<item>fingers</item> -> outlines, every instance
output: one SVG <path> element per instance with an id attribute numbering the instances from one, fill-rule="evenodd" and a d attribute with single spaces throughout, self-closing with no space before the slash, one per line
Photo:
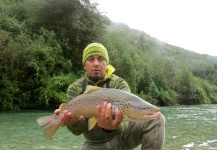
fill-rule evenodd
<path id="1" fill-rule="evenodd" d="M 98 126 L 100 122 L 100 118 L 101 114 L 100 116 L 101 112 L 101 107 L 98 105 L 97 104 L 96 110 L 97 114 L 97 118 L 98 124 Z"/>
<path id="2" fill-rule="evenodd" d="M 117 107 L 115 110 L 115 119 L 113 124 L 114 128 L 119 128 L 117 127 L 121 124 L 122 118 L 122 116 L 120 111 Z"/>
<path id="3" fill-rule="evenodd" d="M 106 102 L 104 102 L 101 109 L 100 118 L 100 124 L 105 127 L 106 122 L 105 115 L 106 110 L 107 106 L 108 103 Z"/>
<path id="4" fill-rule="evenodd" d="M 70 117 L 72 117 L 71 114 L 72 113 L 70 113 L 66 110 L 65 109 L 60 118 L 60 125 L 62 126 L 66 126 L 70 124 Z"/>
<path id="5" fill-rule="evenodd" d="M 105 117 L 104 119 L 105 109 L 106 105 L 107 107 L 107 102 L 104 102 L 102 106 L 102 107 L 98 105 L 97 105 L 96 109 L 97 113 L 97 122 L 99 127 L 103 128 L 104 127 Z"/>
<path id="6" fill-rule="evenodd" d="M 112 106 L 110 102 L 109 104 L 108 102 L 107 107 L 105 107 L 105 118 L 106 122 L 110 122 L 112 119 L 113 121 L 112 116 Z"/>
<path id="7" fill-rule="evenodd" d="M 109 104 L 108 102 L 107 107 L 105 107 L 105 116 L 104 114 L 105 118 L 104 116 L 105 120 L 105 129 L 109 130 L 113 130 L 117 128 L 116 125 L 115 121 L 113 120 L 112 113 L 112 106 L 110 102 Z"/>
<path id="8" fill-rule="evenodd" d="M 85 117 L 82 115 L 78 118 L 74 117 L 76 116 L 70 112 L 69 112 L 66 110 L 65 109 L 60 118 L 60 125 L 63 126 L 71 126 L 78 121 L 83 119 Z"/>
<path id="9" fill-rule="evenodd" d="M 113 119 L 112 114 L 112 107 L 111 103 L 104 102 L 101 108 L 99 105 L 98 105 L 96 109 L 97 113 L 97 118 L 98 126 L 104 129 L 108 130 L 112 130 L 117 129 L 121 122 L 122 117 L 121 114 L 120 110 L 117 107 L 115 110 L 115 119 Z"/>
<path id="10" fill-rule="evenodd" d="M 79 120 L 83 120 L 84 118 L 84 116 L 82 115 L 77 119 Z"/>
<path id="11" fill-rule="evenodd" d="M 58 115 L 61 109 L 56 109 L 54 112 L 55 115 Z"/>

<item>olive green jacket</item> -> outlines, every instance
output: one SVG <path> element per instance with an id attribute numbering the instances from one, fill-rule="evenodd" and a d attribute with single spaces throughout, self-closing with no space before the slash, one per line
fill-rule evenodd
<path id="1" fill-rule="evenodd" d="M 67 92 L 68 100 L 72 100 L 75 97 L 82 94 L 82 84 L 85 77 L 88 85 L 90 85 L 106 88 L 106 83 L 109 79 L 109 88 L 113 88 L 123 90 L 129 92 L 130 92 L 130 89 L 128 85 L 125 80 L 121 78 L 114 74 L 111 74 L 109 77 L 99 81 L 96 83 L 92 82 L 86 75 L 83 78 L 79 79 L 73 83 L 69 86 Z M 66 127 L 74 134 L 77 135 L 79 135 L 83 133 L 84 137 L 89 140 L 99 142 L 97 141 L 102 141 L 107 140 L 113 136 L 122 132 L 122 125 L 119 126 L 119 128 L 111 132 L 105 132 L 105 130 L 103 130 L 96 125 L 94 128 L 89 131 L 88 130 L 87 121 L 87 117 L 86 119 L 79 121 L 71 126 Z"/>

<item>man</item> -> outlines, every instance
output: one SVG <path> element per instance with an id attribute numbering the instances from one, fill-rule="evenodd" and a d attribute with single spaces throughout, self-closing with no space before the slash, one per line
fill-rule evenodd
<path id="1" fill-rule="evenodd" d="M 111 112 L 112 107 L 111 103 L 104 102 L 101 108 L 99 105 L 96 107 L 97 117 L 97 124 L 92 130 L 88 131 L 87 126 L 87 118 L 81 115 L 78 119 L 70 112 L 66 111 L 62 114 L 60 122 L 61 126 L 66 126 L 73 134 L 78 135 L 83 134 L 86 140 L 83 145 L 82 150 L 92 150 L 105 149 L 122 150 L 133 149 L 142 143 L 141 150 L 159 150 L 163 149 L 164 142 L 165 138 L 165 117 L 161 114 L 160 118 L 153 120 L 122 123 L 121 120 L 121 113 L 119 109 L 115 109 L 115 116 L 113 119 Z M 106 48 L 102 45 L 98 43 L 92 43 L 87 46 L 84 50 L 83 55 L 83 63 L 86 73 L 84 77 L 76 81 L 69 86 L 67 92 L 68 99 L 71 99 L 83 93 L 86 85 L 91 85 L 108 88 L 114 88 L 130 92 L 130 89 L 126 81 L 112 73 L 116 70 L 109 64 L 109 57 Z M 58 114 L 60 110 L 58 109 L 53 113 Z"/>

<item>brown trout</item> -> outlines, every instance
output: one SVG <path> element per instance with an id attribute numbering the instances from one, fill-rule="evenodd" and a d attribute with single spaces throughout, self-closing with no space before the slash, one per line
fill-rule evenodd
<path id="1" fill-rule="evenodd" d="M 58 115 L 54 115 L 42 117 L 37 119 L 37 122 L 42 129 L 46 138 L 49 140 L 54 136 L 60 125 L 59 123 L 60 117 L 65 110 L 69 110 L 67 111 L 74 113 L 77 118 L 81 115 L 85 116 L 88 120 L 88 130 L 91 130 L 95 126 L 97 122 L 96 115 L 96 106 L 98 105 L 102 106 L 103 102 L 107 101 L 107 102 L 112 104 L 112 111 L 113 117 L 115 114 L 115 110 L 117 107 L 121 111 L 122 117 L 122 121 L 127 122 L 125 121 L 130 121 L 149 120 L 159 118 L 160 114 L 160 108 L 157 107 L 131 93 L 116 89 L 108 88 L 103 88 L 92 86 L 87 86 L 86 90 L 83 94 L 76 97 L 72 99 L 67 103 L 63 105 Z"/>

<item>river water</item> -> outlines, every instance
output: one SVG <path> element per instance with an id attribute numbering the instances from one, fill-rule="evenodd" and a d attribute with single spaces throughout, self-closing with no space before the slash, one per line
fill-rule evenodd
<path id="1" fill-rule="evenodd" d="M 217 105 L 196 105 L 194 106 L 182 106 L 162 107 L 161 110 L 167 119 L 166 134 L 165 150 L 217 150 Z M 83 136 L 76 136 L 71 134 L 65 127 L 61 127 L 57 132 L 52 140 L 50 141 L 45 140 L 43 133 L 40 127 L 36 124 L 36 119 L 43 116 L 52 114 L 52 112 L 34 111 L 25 111 L 20 112 L 0 112 L 0 150 L 66 150 L 75 150 L 79 149 L 83 142 Z M 140 150 L 139 146 L 136 150 Z"/>

